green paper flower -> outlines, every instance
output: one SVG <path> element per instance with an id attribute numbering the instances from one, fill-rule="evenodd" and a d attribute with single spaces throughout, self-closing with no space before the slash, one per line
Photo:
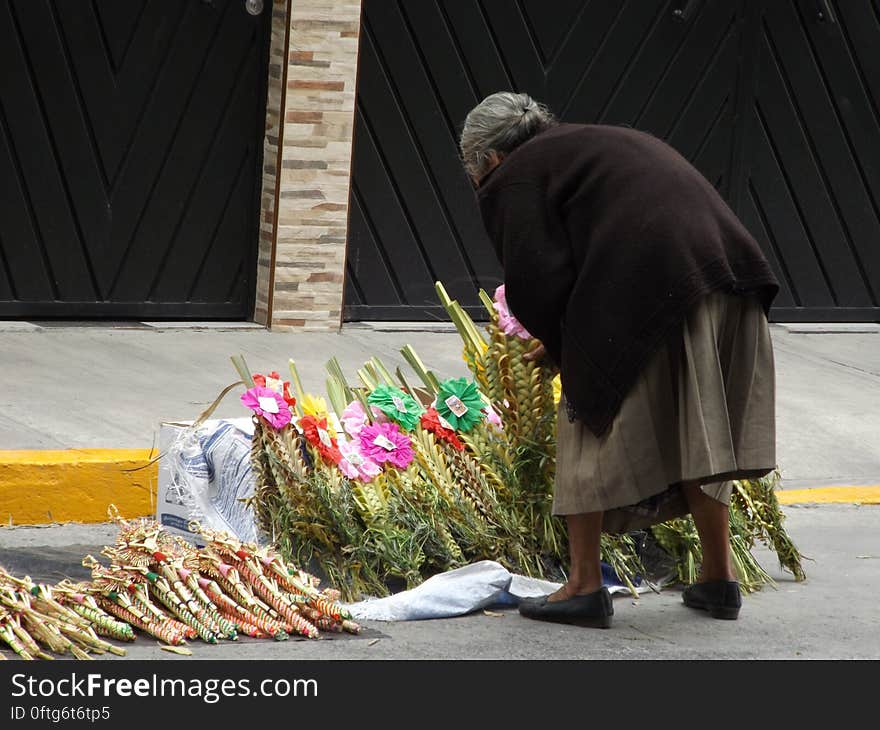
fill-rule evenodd
<path id="1" fill-rule="evenodd" d="M 368 403 L 378 408 L 390 420 L 398 424 L 404 431 L 412 431 L 418 425 L 421 416 L 424 412 L 424 407 L 410 395 L 396 387 L 380 384 L 369 394 Z"/>
<path id="2" fill-rule="evenodd" d="M 441 383 L 435 404 L 437 412 L 456 429 L 462 432 L 468 432 L 486 416 L 482 410 L 486 405 L 478 389 L 473 381 L 467 381 L 464 377 L 449 379 Z"/>

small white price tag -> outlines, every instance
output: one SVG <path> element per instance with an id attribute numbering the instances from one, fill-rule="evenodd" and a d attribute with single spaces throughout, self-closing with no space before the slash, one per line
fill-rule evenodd
<path id="1" fill-rule="evenodd" d="M 326 430 L 318 428 L 318 437 L 322 444 L 323 444 L 329 448 L 332 448 L 332 441 L 330 436 Z"/>
<path id="2" fill-rule="evenodd" d="M 442 427 L 448 430 L 455 430 L 453 426 L 442 416 L 438 415 L 438 420 Z"/>
<path id="3" fill-rule="evenodd" d="M 279 405 L 276 399 L 268 397 L 259 397 L 258 400 L 260 409 L 265 413 L 275 414 L 279 413 Z"/>
<path id="4" fill-rule="evenodd" d="M 407 413 L 407 408 L 402 399 L 397 396 L 393 396 L 392 401 L 397 411 L 401 413 Z"/>
<path id="5" fill-rule="evenodd" d="M 451 396 L 444 400 L 450 410 L 455 416 L 460 417 L 467 413 L 469 409 L 457 396 Z"/>
<path id="6" fill-rule="evenodd" d="M 380 434 L 373 440 L 373 444 L 382 448 L 389 452 L 395 450 L 396 446 L 392 441 L 383 435 Z"/>
<path id="7" fill-rule="evenodd" d="M 356 468 L 360 466 L 364 463 L 364 459 L 359 453 L 353 452 L 346 457 L 349 463 Z"/>

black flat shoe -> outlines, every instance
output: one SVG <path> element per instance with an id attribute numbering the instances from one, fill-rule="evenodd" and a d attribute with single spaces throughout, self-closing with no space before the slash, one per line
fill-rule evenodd
<path id="1" fill-rule="evenodd" d="M 718 619 L 733 620 L 737 619 L 741 606 L 741 593 L 738 581 L 715 580 L 694 584 L 686 588 L 682 594 L 683 603 L 688 607 L 708 611 L 711 617 Z"/>
<path id="2" fill-rule="evenodd" d="M 588 594 L 575 596 L 571 598 L 558 601 L 549 601 L 547 596 L 522 600 L 519 605 L 519 611 L 522 616 L 532 619 L 595 628 L 610 628 L 613 614 L 613 608 L 611 596 L 607 588 L 603 586 L 600 590 Z"/>

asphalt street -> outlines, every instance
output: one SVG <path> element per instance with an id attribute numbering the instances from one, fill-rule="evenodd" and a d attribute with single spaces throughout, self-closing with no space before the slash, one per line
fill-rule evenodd
<path id="1" fill-rule="evenodd" d="M 880 659 L 880 620 L 875 591 L 880 579 L 880 506 L 823 505 L 814 507 L 785 507 L 788 531 L 804 555 L 807 581 L 798 583 L 779 569 L 773 554 L 760 547 L 754 553 L 776 584 L 746 597 L 740 618 L 734 622 L 715 620 L 683 606 L 678 588 L 643 594 L 635 601 L 630 595 L 616 595 L 614 623 L 610 630 L 587 629 L 529 621 L 507 607 L 455 618 L 410 622 L 365 622 L 362 635 L 279 642 L 246 639 L 215 646 L 191 642 L 192 657 L 182 657 L 159 650 L 158 642 L 142 635 L 127 648 L 129 658 L 191 660 L 242 659 L 579 659 Z M 0 529 L 0 562 L 17 574 L 30 574 L 35 580 L 53 582 L 65 577 L 88 577 L 79 564 L 83 554 L 96 552 L 115 535 L 112 524 Z"/>

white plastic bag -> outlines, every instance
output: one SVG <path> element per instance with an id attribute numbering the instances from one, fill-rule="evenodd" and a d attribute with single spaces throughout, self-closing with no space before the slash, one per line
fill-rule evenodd
<path id="1" fill-rule="evenodd" d="M 260 542 L 252 509 L 243 502 L 253 494 L 254 485 L 250 460 L 252 426 L 249 419 L 237 419 L 230 421 L 207 421 L 196 429 L 183 425 L 165 424 L 160 433 L 161 452 L 157 509 L 157 520 L 171 532 L 195 543 L 197 538 L 186 528 L 190 520 L 196 520 L 207 527 L 226 531 L 247 542 Z"/>

